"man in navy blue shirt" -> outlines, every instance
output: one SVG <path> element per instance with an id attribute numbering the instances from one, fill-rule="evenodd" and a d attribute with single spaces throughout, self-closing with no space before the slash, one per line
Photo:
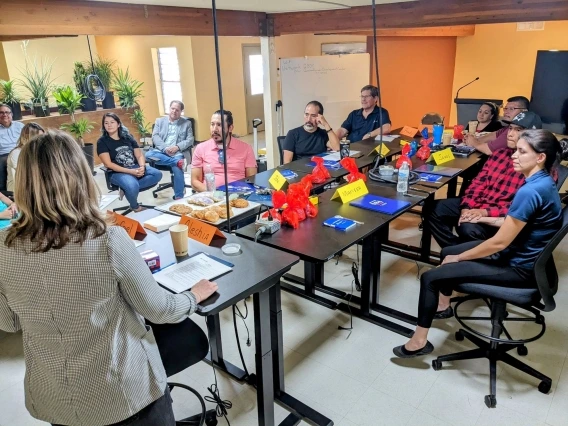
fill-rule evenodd
<path id="1" fill-rule="evenodd" d="M 336 133 L 340 140 L 347 135 L 351 142 L 357 142 L 368 138 L 375 137 L 380 134 L 380 127 L 382 126 L 383 134 L 389 134 L 391 127 L 391 121 L 387 110 L 377 106 L 379 92 L 377 87 L 370 85 L 362 87 L 360 99 L 362 108 L 351 112 L 345 121 Z"/>

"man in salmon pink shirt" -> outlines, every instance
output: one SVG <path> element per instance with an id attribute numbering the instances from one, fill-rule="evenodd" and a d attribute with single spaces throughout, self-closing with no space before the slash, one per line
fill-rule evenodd
<path id="1" fill-rule="evenodd" d="M 215 177 L 216 188 L 225 185 L 224 168 L 224 163 L 227 164 L 228 179 L 229 183 L 254 175 L 257 171 L 257 165 L 252 148 L 249 144 L 232 136 L 233 128 L 233 117 L 230 111 L 224 110 L 224 123 L 226 139 L 227 152 L 224 153 L 222 139 L 221 111 L 217 111 L 212 115 L 210 127 L 211 139 L 200 143 L 195 148 L 192 159 L 191 182 L 193 189 L 199 192 L 207 191 L 204 175 L 210 165 Z"/>

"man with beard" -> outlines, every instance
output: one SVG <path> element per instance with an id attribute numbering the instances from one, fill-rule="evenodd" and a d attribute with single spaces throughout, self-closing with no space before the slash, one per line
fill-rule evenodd
<path id="1" fill-rule="evenodd" d="M 292 161 L 306 157 L 310 157 L 324 152 L 329 148 L 335 151 L 339 151 L 339 140 L 331 127 L 323 116 L 324 109 L 321 103 L 317 101 L 311 101 L 306 105 L 304 115 L 304 125 L 290 130 L 285 139 L 283 147 L 283 159 L 284 165 Z"/>
<path id="2" fill-rule="evenodd" d="M 210 166 L 215 176 L 215 181 L 216 187 L 225 185 L 224 168 L 223 164 L 226 162 L 228 171 L 228 183 L 230 183 L 256 174 L 257 170 L 257 165 L 252 147 L 245 142 L 233 137 L 232 134 L 234 128 L 233 123 L 233 117 L 230 111 L 224 109 L 224 123 L 225 137 L 227 152 L 224 152 L 222 138 L 221 111 L 216 111 L 212 116 L 210 126 L 211 139 L 198 144 L 194 151 L 192 160 L 191 181 L 192 186 L 195 191 L 202 192 L 207 190 L 205 179 L 204 180 L 206 169 Z"/>

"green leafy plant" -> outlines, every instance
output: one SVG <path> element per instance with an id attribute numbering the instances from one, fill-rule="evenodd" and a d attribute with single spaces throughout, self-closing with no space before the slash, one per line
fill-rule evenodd
<path id="1" fill-rule="evenodd" d="M 139 105 L 139 100 L 142 96 L 142 92 L 141 88 L 144 83 L 132 78 L 129 72 L 129 67 L 125 71 L 118 69 L 113 75 L 113 83 L 111 87 L 118 98 L 120 106 L 123 108 L 133 108 Z"/>
<path id="2" fill-rule="evenodd" d="M 21 98 L 15 87 L 15 81 L 11 80 L 7 81 L 3 80 L 0 80 L 0 103 L 13 104 L 21 102 Z"/>
<path id="3" fill-rule="evenodd" d="M 54 80 L 51 76 L 54 61 L 49 62 L 46 58 L 39 60 L 35 56 L 32 62 L 26 57 L 24 69 L 18 70 L 22 73 L 22 78 L 18 80 L 24 88 L 26 88 L 31 96 L 31 101 L 35 104 L 45 105 L 52 89 Z"/>
<path id="4" fill-rule="evenodd" d="M 94 123 L 90 122 L 85 118 L 81 118 L 81 119 L 73 121 L 70 123 L 63 123 L 59 128 L 70 133 L 74 136 L 78 142 L 83 148 L 84 144 L 84 135 L 91 132 L 94 128 Z"/>
<path id="5" fill-rule="evenodd" d="M 141 138 L 147 137 L 151 135 L 151 123 L 146 122 L 144 114 L 141 109 L 135 109 L 131 115 L 130 113 L 131 120 L 136 126 L 138 132 Z"/>
<path id="6" fill-rule="evenodd" d="M 59 109 L 60 114 L 70 114 L 72 117 L 73 122 L 75 112 L 81 105 L 81 101 L 85 96 L 77 91 L 76 89 L 68 85 L 63 85 L 65 86 L 60 86 L 55 89 L 52 94 L 56 101 Z"/>

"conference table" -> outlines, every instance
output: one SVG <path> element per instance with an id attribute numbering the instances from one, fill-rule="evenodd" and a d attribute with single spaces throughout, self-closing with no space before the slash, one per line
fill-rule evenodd
<path id="1" fill-rule="evenodd" d="M 255 361 L 256 373 L 253 378 L 257 393 L 258 425 L 274 426 L 274 406 L 275 400 L 291 412 L 283 424 L 296 424 L 303 419 L 317 425 L 328 426 L 333 424 L 331 420 L 317 412 L 286 392 L 284 377 L 284 362 L 280 280 L 283 274 L 299 261 L 298 257 L 282 251 L 260 246 L 250 241 L 231 234 L 224 234 L 226 239 L 213 240 L 210 247 L 189 238 L 189 256 L 176 258 L 168 231 L 157 233 L 148 230 L 143 244 L 137 248 L 140 252 L 151 249 L 158 253 L 163 267 L 185 260 L 195 253 L 204 252 L 234 265 L 233 271 L 214 280 L 220 286 L 217 292 L 198 306 L 197 314 L 206 317 L 210 348 L 208 359 L 216 368 L 224 371 L 240 381 L 246 380 L 246 373 L 240 368 L 224 359 L 221 330 L 220 312 L 249 296 L 253 296 L 254 317 Z M 227 243 L 238 243 L 241 247 L 241 254 L 236 256 L 227 256 L 222 253 L 221 246 Z M 131 214 L 130 218 L 143 222 L 162 213 L 154 210 L 147 210 Z"/>
<path id="2" fill-rule="evenodd" d="M 328 190 L 319 196 L 318 215 L 314 218 L 300 222 L 298 229 L 284 227 L 274 235 L 261 235 L 256 242 L 260 244 L 299 256 L 304 262 L 304 279 L 287 273 L 284 278 L 303 287 L 299 287 L 285 282 L 281 283 L 282 288 L 331 309 L 339 309 L 356 314 L 362 318 L 377 325 L 406 336 L 411 335 L 411 330 L 391 321 L 372 314 L 371 306 L 379 307 L 378 299 L 379 295 L 381 244 L 391 222 L 406 211 L 421 202 L 430 195 L 410 190 L 408 195 L 398 193 L 394 187 L 367 180 L 368 193 L 408 202 L 408 206 L 394 215 L 383 214 L 349 205 L 331 199 L 336 190 Z M 324 263 L 358 242 L 362 243 L 361 288 L 361 298 L 354 297 L 324 285 Z M 323 225 L 324 220 L 337 215 L 360 222 L 356 227 L 345 232 L 339 231 Z M 381 307 L 380 311 L 388 315 L 414 325 L 417 319 L 404 313 Z M 256 231 L 253 224 L 236 230 L 237 235 L 250 240 L 254 240 Z M 315 290 L 346 300 L 350 300 L 361 305 L 358 309 L 343 302 L 339 303 L 317 294 Z"/>

